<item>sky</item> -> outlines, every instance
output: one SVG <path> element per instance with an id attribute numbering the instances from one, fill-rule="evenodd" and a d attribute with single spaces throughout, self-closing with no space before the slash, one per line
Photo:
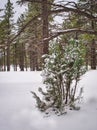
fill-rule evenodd
<path id="1" fill-rule="evenodd" d="M 16 21 L 20 15 L 20 14 L 24 12 L 26 8 L 25 6 L 21 6 L 16 3 L 17 0 L 11 0 L 12 4 L 13 3 L 15 15 L 14 16 L 15 23 Z M 6 3 L 7 3 L 7 0 L 0 0 L 0 9 L 3 9 L 4 8 Z"/>
<path id="2" fill-rule="evenodd" d="M 13 3 L 15 15 L 14 14 L 14 19 L 15 23 L 20 15 L 21 14 L 26 10 L 24 9 L 28 9 L 27 8 L 25 5 L 21 6 L 16 3 L 16 1 L 19 1 L 17 0 L 9 0 Z M 62 19 L 64 18 L 58 16 L 58 17 L 55 18 L 56 25 L 57 24 L 61 24 L 62 23 Z M 7 0 L 0 0 L 0 9 L 4 8 L 4 7 L 7 2 Z M 61 0 L 56 0 L 56 2 L 63 1 Z M 69 0 L 72 1 L 77 1 L 75 0 Z M 66 1 L 70 1 L 68 0 L 63 0 Z M 1 14 L 2 16 L 2 13 Z"/>
<path id="3" fill-rule="evenodd" d="M 24 6 L 26 5 L 21 6 L 15 3 L 17 2 L 15 1 L 19 1 L 17 0 L 11 0 L 11 2 L 12 2 L 14 6 L 14 10 L 15 14 L 14 19 L 16 21 L 20 15 L 20 14 L 24 12 L 27 7 Z M 0 9 L 4 8 L 5 4 L 7 3 L 7 0 L 0 0 Z M 60 17 L 56 18 L 56 22 L 60 22 L 59 23 L 62 21 L 61 17 L 59 18 Z M 63 1 L 61 0 L 56 0 L 56 2 Z M 72 1 L 77 1 L 75 0 L 69 0 Z M 63 0 L 66 1 L 70 1 L 68 0 Z"/>

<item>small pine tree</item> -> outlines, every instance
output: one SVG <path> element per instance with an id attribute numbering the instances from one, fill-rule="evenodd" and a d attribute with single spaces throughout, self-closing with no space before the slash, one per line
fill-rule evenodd
<path id="1" fill-rule="evenodd" d="M 42 75 L 44 78 L 44 83 L 46 86 L 46 92 L 43 92 L 42 88 L 39 88 L 39 90 L 44 96 L 44 101 L 40 100 L 43 105 L 42 106 L 41 110 L 45 111 L 46 110 L 51 107 L 52 108 L 58 112 L 60 112 L 62 113 L 67 106 L 70 107 L 72 107 L 74 109 L 76 108 L 74 104 L 75 104 L 75 101 L 79 98 L 76 96 L 77 84 L 80 79 L 80 76 L 85 73 L 84 60 L 85 53 L 85 49 L 82 43 L 77 43 L 79 42 L 75 40 L 71 40 L 69 44 L 66 46 L 62 46 L 58 43 L 54 43 L 50 44 L 49 49 L 49 54 L 48 54 L 44 56 L 44 67 Z M 39 108 L 40 108 L 38 102 L 39 97 L 33 92 L 32 92 L 37 101 L 38 107 Z"/>

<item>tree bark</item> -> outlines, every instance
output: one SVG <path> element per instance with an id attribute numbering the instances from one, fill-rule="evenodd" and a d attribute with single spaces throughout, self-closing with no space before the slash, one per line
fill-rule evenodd
<path id="1" fill-rule="evenodd" d="M 43 39 L 46 38 L 48 38 L 48 3 L 47 5 L 48 1 L 49 0 L 42 0 L 42 16 L 43 24 L 42 22 L 43 26 L 43 30 L 42 28 L 43 32 L 42 33 L 43 35 Z M 47 54 L 48 52 L 48 48 L 49 42 L 47 41 L 43 41 L 43 54 Z"/>
<path id="2" fill-rule="evenodd" d="M 10 71 L 10 47 L 9 38 L 8 36 L 7 47 L 7 71 Z"/>
<path id="3" fill-rule="evenodd" d="M 95 71 L 96 67 L 96 47 L 95 40 L 93 38 L 91 45 L 91 69 L 94 69 Z"/>
<path id="4" fill-rule="evenodd" d="M 21 43 L 22 45 L 21 44 L 20 55 L 20 70 L 23 71 L 24 71 L 24 56 L 25 56 L 24 52 L 25 48 L 23 43 Z"/>
<path id="5" fill-rule="evenodd" d="M 94 37 L 92 40 L 91 47 L 91 69 L 94 69 L 95 71 L 96 67 L 96 45 Z M 95 30 L 95 21 L 93 19 L 91 22 L 91 26 L 92 30 Z M 90 3 L 91 1 L 91 12 L 92 10 L 91 15 L 93 15 L 94 7 L 93 2 L 95 2 L 91 0 Z"/>

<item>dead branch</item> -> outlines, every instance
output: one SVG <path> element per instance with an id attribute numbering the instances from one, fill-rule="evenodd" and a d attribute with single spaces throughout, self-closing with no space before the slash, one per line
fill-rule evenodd
<path id="1" fill-rule="evenodd" d="M 90 30 L 86 30 L 75 28 L 74 29 L 70 29 L 59 31 L 54 33 L 50 36 L 48 38 L 44 38 L 43 41 L 49 41 L 61 35 L 63 35 L 69 33 L 78 32 L 82 34 L 86 33 L 89 34 L 94 35 L 92 34 L 97 35 L 97 31 Z"/>
<path id="2" fill-rule="evenodd" d="M 42 16 L 40 15 L 42 14 L 40 14 L 36 16 L 31 18 L 21 29 L 10 41 L 11 44 L 23 31 L 24 31 L 26 27 L 28 27 L 32 22 L 33 21 Z"/>
<path id="3" fill-rule="evenodd" d="M 52 5 L 52 6 L 61 8 L 62 9 L 53 10 L 49 12 L 49 14 L 54 13 L 67 12 L 73 12 L 77 14 L 85 16 L 90 19 L 97 21 L 97 17 L 94 16 L 90 13 L 86 13 L 88 12 L 81 10 L 83 9 L 78 8 L 77 4 L 75 3 L 77 2 L 68 2 L 65 4 L 59 4 L 48 2 L 47 3 L 48 5 Z M 40 0 L 22 0 L 22 3 L 27 2 L 31 2 L 31 3 L 35 2 L 38 3 L 42 3 L 42 1 Z M 68 7 L 68 5 L 69 5 L 69 6 Z"/>

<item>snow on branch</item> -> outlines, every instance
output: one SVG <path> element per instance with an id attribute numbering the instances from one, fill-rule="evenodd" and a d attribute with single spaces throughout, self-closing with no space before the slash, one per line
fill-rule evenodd
<path id="1" fill-rule="evenodd" d="M 97 31 L 90 30 L 86 30 L 75 28 L 74 29 L 70 29 L 59 31 L 54 33 L 50 36 L 48 38 L 44 38 L 43 41 L 49 41 L 61 35 L 68 34 L 66 33 L 78 32 L 82 34 L 85 33 L 90 34 L 94 35 L 92 34 L 97 35 Z"/>
<path id="2" fill-rule="evenodd" d="M 64 3 L 61 4 L 60 2 L 59 4 L 55 3 L 47 2 L 48 5 L 51 5 L 55 7 L 59 7 L 59 9 L 50 11 L 47 13 L 51 14 L 54 13 L 67 12 L 73 12 L 80 15 L 85 16 L 90 19 L 92 19 L 96 21 L 97 21 L 97 17 L 96 17 L 90 13 L 88 13 L 85 11 L 84 11 L 78 7 L 77 3 L 75 2 L 68 1 L 63 4 Z M 32 2 L 30 3 L 34 2 L 38 3 L 42 3 L 42 0 L 21 0 L 22 3 L 27 2 Z"/>
<path id="3" fill-rule="evenodd" d="M 84 16 L 90 19 L 90 20 L 94 20 L 97 21 L 97 17 L 96 17 L 93 15 L 89 13 L 86 13 L 88 12 L 82 10 L 78 8 L 76 3 L 74 2 L 72 3 L 74 5 L 68 6 L 66 5 L 72 4 L 71 3 L 72 2 L 67 2 L 67 4 L 66 3 L 64 4 L 59 4 L 48 2 L 47 4 L 57 7 L 60 7 L 57 9 L 55 9 L 48 11 L 48 15 L 54 14 L 54 13 L 69 12 L 73 12 L 80 15 Z M 60 35 L 72 32 L 89 33 L 87 34 L 97 34 L 97 32 L 95 31 L 89 30 L 75 29 L 70 29 L 61 31 L 55 33 L 49 37 L 42 40 L 44 41 L 48 40 L 48 41 Z M 21 29 L 10 41 L 11 44 L 14 44 L 12 43 L 20 34 L 21 36 L 22 31 L 23 33 L 24 31 L 33 21 L 39 17 L 43 16 L 42 15 L 41 12 L 40 14 L 36 16 L 31 18 Z M 21 2 L 36 2 L 40 3 L 43 1 L 39 0 L 21 0 Z"/>

